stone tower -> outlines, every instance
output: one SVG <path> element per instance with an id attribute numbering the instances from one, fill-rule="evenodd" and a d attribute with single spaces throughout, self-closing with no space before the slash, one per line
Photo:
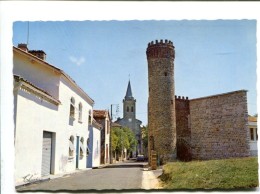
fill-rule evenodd
<path id="1" fill-rule="evenodd" d="M 166 41 L 161 40 L 160 42 L 156 40 L 154 44 L 153 40 L 150 44 L 149 42 L 146 52 L 148 63 L 148 82 L 149 88 L 148 111 L 148 121 L 149 137 L 148 146 L 149 152 L 154 149 L 157 153 L 161 163 L 163 164 L 176 158 L 176 130 L 175 107 L 175 98 L 174 75 L 174 64 L 175 52 L 173 44 L 171 41 L 165 40 Z"/>

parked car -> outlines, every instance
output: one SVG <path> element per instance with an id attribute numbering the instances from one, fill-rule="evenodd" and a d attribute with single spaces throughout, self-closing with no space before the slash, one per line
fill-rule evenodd
<path id="1" fill-rule="evenodd" d="M 142 161 L 143 163 L 144 159 L 144 155 L 138 155 L 136 160 L 137 162 L 141 162 Z"/>

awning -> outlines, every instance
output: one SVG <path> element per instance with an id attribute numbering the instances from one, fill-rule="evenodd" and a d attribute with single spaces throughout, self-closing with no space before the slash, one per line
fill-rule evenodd
<path id="1" fill-rule="evenodd" d="M 74 146 L 72 142 L 70 140 L 69 143 L 69 147 L 70 151 L 74 151 Z"/>

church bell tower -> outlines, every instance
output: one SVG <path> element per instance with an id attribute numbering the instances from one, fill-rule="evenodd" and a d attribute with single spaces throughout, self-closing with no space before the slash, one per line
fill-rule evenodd
<path id="1" fill-rule="evenodd" d="M 123 100 L 123 117 L 127 119 L 128 119 L 129 122 L 135 121 L 136 117 L 136 101 L 133 96 L 132 93 L 131 85 L 130 80 L 129 80 L 127 89 L 125 97 Z"/>

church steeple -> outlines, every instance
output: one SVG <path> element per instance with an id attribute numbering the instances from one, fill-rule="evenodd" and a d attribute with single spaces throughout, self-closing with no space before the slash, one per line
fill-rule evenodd
<path id="1" fill-rule="evenodd" d="M 133 96 L 131 86 L 130 80 L 129 80 L 126 93 L 125 97 L 123 101 L 124 110 L 123 111 L 123 117 L 126 118 L 131 119 L 129 120 L 134 120 L 135 118 L 136 107 L 135 106 L 136 101 Z"/>
<path id="2" fill-rule="evenodd" d="M 127 89 L 125 97 L 125 101 L 126 100 L 134 99 L 132 95 L 131 84 L 130 85 L 130 80 L 129 80 Z"/>

